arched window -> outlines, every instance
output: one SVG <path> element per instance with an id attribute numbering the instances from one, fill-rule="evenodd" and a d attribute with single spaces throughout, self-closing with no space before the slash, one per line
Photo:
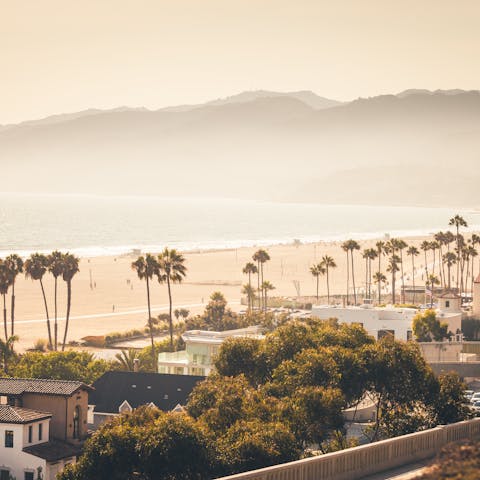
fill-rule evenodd
<path id="1" fill-rule="evenodd" d="M 74 411 L 73 422 L 73 438 L 78 439 L 80 438 L 80 407 L 76 406 Z"/>

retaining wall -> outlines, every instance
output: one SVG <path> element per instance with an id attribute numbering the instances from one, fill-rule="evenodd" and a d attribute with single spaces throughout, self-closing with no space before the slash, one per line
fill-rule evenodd
<path id="1" fill-rule="evenodd" d="M 448 443 L 466 439 L 480 438 L 480 418 L 478 418 L 407 435 L 323 455 L 238 474 L 222 478 L 222 480 L 343 480 L 355 480 L 369 475 L 434 457 L 442 447 Z"/>

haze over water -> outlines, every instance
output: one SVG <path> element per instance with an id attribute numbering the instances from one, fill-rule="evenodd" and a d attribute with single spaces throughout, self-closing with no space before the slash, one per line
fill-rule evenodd
<path id="1" fill-rule="evenodd" d="M 141 197 L 111 197 L 107 196 L 0 194 L 0 255 L 15 252 L 25 255 L 33 251 L 70 250 L 81 256 L 116 255 L 129 252 L 135 248 L 145 251 L 158 251 L 166 245 L 183 250 L 234 248 L 245 246 L 290 243 L 295 239 L 307 242 L 330 240 L 378 238 L 386 234 L 393 236 L 421 235 L 448 229 L 448 220 L 459 211 L 453 209 L 439 208 L 277 203 L 229 199 Z M 480 212 L 464 211 L 463 215 L 473 230 L 480 230 Z"/>

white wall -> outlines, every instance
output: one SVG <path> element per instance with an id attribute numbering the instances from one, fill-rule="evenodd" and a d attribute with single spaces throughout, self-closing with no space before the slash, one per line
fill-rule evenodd
<path id="1" fill-rule="evenodd" d="M 28 438 L 24 439 L 25 425 L 7 424 L 0 424 L 0 469 L 6 469 L 10 471 L 10 474 L 18 480 L 23 480 L 25 471 L 32 471 L 36 472 L 38 467 L 41 467 L 43 472 L 46 472 L 46 461 L 22 451 Z M 10 430 L 14 432 L 14 437 L 13 448 L 5 448 L 5 430 Z M 48 436 L 44 437 L 48 441 Z"/>

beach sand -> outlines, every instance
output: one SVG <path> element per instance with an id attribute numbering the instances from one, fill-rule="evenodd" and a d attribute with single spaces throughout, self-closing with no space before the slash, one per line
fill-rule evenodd
<path id="1" fill-rule="evenodd" d="M 111 332 L 143 327 L 146 323 L 146 283 L 139 280 L 131 268 L 132 256 L 81 258 L 80 271 L 74 278 L 72 285 L 73 296 L 68 340 L 78 340 L 87 335 L 101 335 Z M 174 308 L 184 307 L 195 313 L 202 311 L 213 291 L 222 291 L 234 310 L 240 309 L 241 285 L 249 280 L 241 271 L 258 248 L 239 248 L 241 249 L 185 253 L 188 274 L 183 284 L 173 286 Z M 269 253 L 272 259 L 264 265 L 264 278 L 269 280 L 276 288 L 269 295 L 296 297 L 295 281 L 299 284 L 301 296 L 315 295 L 316 282 L 309 270 L 310 266 L 320 261 L 323 255 L 331 255 L 339 266 L 330 273 L 331 294 L 345 294 L 346 274 L 346 254 L 341 249 L 341 242 L 320 243 L 264 247 Z M 47 339 L 44 305 L 39 282 L 26 279 L 22 276 L 18 277 L 16 285 L 15 333 L 21 338 L 18 345 L 19 351 L 32 347 L 37 338 Z M 151 283 L 151 300 L 154 316 L 168 311 L 167 285 L 160 285 L 156 280 Z M 365 285 L 365 262 L 361 257 L 361 251 L 374 245 L 376 240 L 359 242 L 362 249 L 355 253 L 355 275 L 357 288 Z M 49 273 L 43 278 L 48 300 L 50 319 L 54 318 L 54 281 Z M 58 286 L 58 316 L 63 318 L 65 314 L 66 284 L 59 277 Z M 325 277 L 320 277 L 320 295 L 326 295 Z M 59 339 L 63 337 L 64 320 L 59 320 Z M 407 239 L 408 244 L 419 244 L 424 238 Z M 416 260 L 417 268 L 423 265 L 423 253 Z M 410 270 L 410 257 L 404 261 L 406 270 Z M 10 318 L 9 295 L 7 299 L 8 318 Z M 382 271 L 386 266 L 386 260 L 384 256 Z M 377 271 L 377 260 L 372 271 Z M 252 281 L 255 285 L 256 277 Z"/>

